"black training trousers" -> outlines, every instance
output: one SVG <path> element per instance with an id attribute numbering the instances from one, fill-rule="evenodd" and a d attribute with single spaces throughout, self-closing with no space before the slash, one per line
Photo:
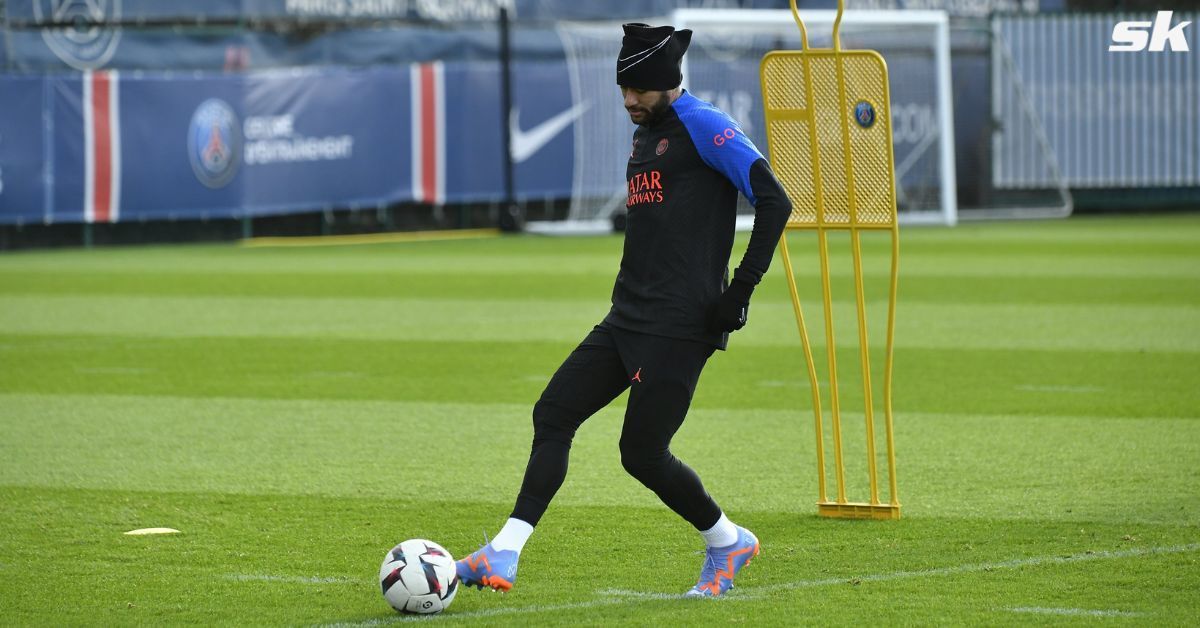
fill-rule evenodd
<path id="1" fill-rule="evenodd" d="M 721 512 L 694 471 L 671 454 L 669 443 L 685 418 L 702 369 L 715 348 L 703 343 L 635 333 L 602 324 L 596 327 L 560 366 L 533 409 L 534 436 L 531 454 L 512 517 L 536 525 L 565 479 L 572 437 L 583 422 L 627 389 L 631 389 L 620 440 L 621 462 L 626 471 L 655 493 L 669 507 L 699 530 L 707 530 L 717 523 Z"/>

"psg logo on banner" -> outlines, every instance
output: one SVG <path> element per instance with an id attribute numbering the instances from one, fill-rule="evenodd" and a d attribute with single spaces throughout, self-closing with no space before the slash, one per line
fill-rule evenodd
<path id="1" fill-rule="evenodd" d="M 863 128 L 869 128 L 874 124 L 876 117 L 875 109 L 871 103 L 864 101 L 860 101 L 855 105 L 854 112 L 854 116 L 857 123 Z"/>
<path id="2" fill-rule="evenodd" d="M 220 99 L 209 99 L 200 104 L 192 116 L 188 131 L 188 151 L 193 170 L 199 181 L 209 188 L 220 188 L 227 184 L 235 175 L 241 160 L 242 138 L 239 121 L 232 107 Z"/>
<path id="3" fill-rule="evenodd" d="M 121 0 L 34 0 L 32 6 L 35 21 L 40 24 L 52 24 L 56 27 L 42 29 L 42 37 L 48 47 L 65 63 L 78 70 L 90 70 L 102 67 L 112 58 L 120 39 L 121 31 L 119 27 L 106 25 L 120 21 Z"/>

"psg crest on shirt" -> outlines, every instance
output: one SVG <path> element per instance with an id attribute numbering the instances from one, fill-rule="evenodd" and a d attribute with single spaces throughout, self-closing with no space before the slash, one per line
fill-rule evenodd
<path id="1" fill-rule="evenodd" d="M 854 112 L 854 116 L 857 123 L 863 128 L 869 128 L 874 124 L 876 116 L 874 106 L 867 101 L 860 101 L 855 105 Z"/>
<path id="2" fill-rule="evenodd" d="M 188 151 L 193 170 L 199 181 L 209 188 L 220 188 L 227 184 L 236 173 L 241 158 L 242 146 L 242 137 L 237 115 L 229 104 L 216 98 L 202 102 L 192 116 L 188 131 Z"/>

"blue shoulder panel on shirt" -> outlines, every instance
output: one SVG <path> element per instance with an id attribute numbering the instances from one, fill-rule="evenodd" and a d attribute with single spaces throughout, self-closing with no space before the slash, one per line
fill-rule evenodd
<path id="1" fill-rule="evenodd" d="M 751 166 L 763 156 L 731 117 L 711 104 L 697 98 L 685 91 L 672 105 L 692 140 L 703 161 L 729 179 L 753 206 L 757 201 L 752 192 L 749 178 Z"/>

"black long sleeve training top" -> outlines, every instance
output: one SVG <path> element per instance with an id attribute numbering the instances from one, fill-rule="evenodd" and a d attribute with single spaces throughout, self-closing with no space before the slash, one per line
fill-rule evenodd
<path id="1" fill-rule="evenodd" d="M 767 162 L 733 119 L 714 106 L 684 91 L 654 123 L 637 127 L 627 168 L 627 218 L 623 255 L 612 295 L 612 307 L 605 320 L 608 325 L 637 332 L 703 342 L 725 349 L 728 336 L 709 328 L 708 313 L 728 284 L 728 264 L 735 235 L 736 203 L 739 190 L 756 209 L 751 241 L 732 279 L 755 286 L 766 272 L 791 210 L 791 203 Z"/>

